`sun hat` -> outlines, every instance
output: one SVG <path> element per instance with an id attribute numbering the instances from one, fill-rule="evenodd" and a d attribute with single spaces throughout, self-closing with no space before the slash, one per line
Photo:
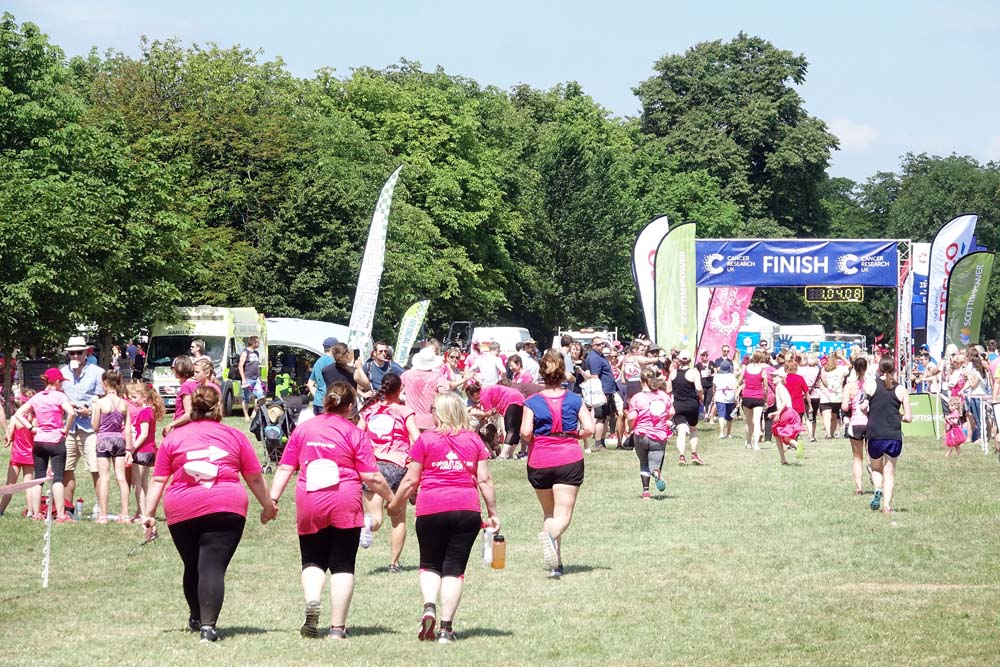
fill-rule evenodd
<path id="1" fill-rule="evenodd" d="M 64 352 L 85 351 L 89 348 L 85 338 L 82 336 L 71 336 L 67 345 L 64 349 Z"/>
<path id="2" fill-rule="evenodd" d="M 418 370 L 433 370 L 442 366 L 442 358 L 436 355 L 433 346 L 428 345 L 423 348 L 417 353 L 413 355 L 411 362 L 411 368 Z"/>
<path id="3" fill-rule="evenodd" d="M 58 368 L 52 367 L 43 372 L 41 376 L 47 383 L 52 384 L 63 381 L 65 379 L 62 373 Z"/>

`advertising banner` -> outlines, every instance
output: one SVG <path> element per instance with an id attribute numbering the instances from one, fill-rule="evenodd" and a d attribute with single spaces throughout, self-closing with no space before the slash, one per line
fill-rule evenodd
<path id="1" fill-rule="evenodd" d="M 639 234 L 634 245 L 632 263 L 632 275 L 636 284 L 637 292 L 643 311 L 647 337 L 653 339 L 655 335 L 655 260 L 657 249 L 669 230 L 669 221 L 667 216 L 660 216 L 648 223 Z"/>
<path id="2" fill-rule="evenodd" d="M 927 343 L 931 357 L 940 363 L 945 347 L 945 320 L 947 312 L 947 298 L 948 276 L 957 261 L 970 252 L 974 235 L 977 218 L 976 214 L 964 214 L 953 219 L 941 227 L 935 236 L 931 244 L 927 305 Z"/>
<path id="3" fill-rule="evenodd" d="M 989 252 L 974 252 L 966 255 L 956 262 L 949 276 L 945 333 L 945 347 L 952 342 L 961 349 L 973 344 L 981 343 L 980 333 L 987 292 L 994 261 L 994 254 Z"/>
<path id="4" fill-rule="evenodd" d="M 695 242 L 696 224 L 684 223 L 671 229 L 660 243 L 656 253 L 655 290 L 655 312 L 656 328 L 655 341 L 660 347 L 668 350 L 672 348 L 687 349 L 693 354 L 697 336 L 697 300 L 695 282 Z"/>
<path id="5" fill-rule="evenodd" d="M 938 396 L 930 394 L 911 394 L 909 396 L 913 418 L 913 422 L 901 424 L 904 437 L 939 437 L 939 433 L 943 431 L 944 427 L 942 411 Z"/>
<path id="6" fill-rule="evenodd" d="M 917 329 L 926 329 L 928 281 L 930 262 L 930 243 L 913 243 L 912 247 L 914 286 L 913 287 L 912 312 L 912 328 Z"/>
<path id="7" fill-rule="evenodd" d="M 708 350 L 710 359 L 721 358 L 721 347 L 728 346 L 732 349 L 737 349 L 737 335 L 744 322 L 754 291 L 753 287 L 720 287 L 714 289 L 708 308 L 702 335 L 699 344 L 699 352 Z"/>
<path id="8" fill-rule="evenodd" d="M 897 287 L 898 278 L 898 254 L 896 242 L 879 240 L 853 241 L 777 239 L 737 241 L 717 240 L 697 240 L 697 286 L 757 286 L 794 287 L 810 285 L 855 285 Z"/>
<path id="9" fill-rule="evenodd" d="M 404 314 L 400 322 L 396 344 L 394 350 L 399 364 L 404 366 L 409 358 L 411 349 L 416 341 L 430 304 L 430 300 L 422 300 L 411 305 Z"/>
<path id="10" fill-rule="evenodd" d="M 401 164 L 391 175 L 383 186 L 377 201 L 370 226 L 357 284 L 349 326 L 347 348 L 360 350 L 362 360 L 370 356 L 370 339 L 384 264 L 385 244 L 389 217 L 394 188 L 402 168 Z"/>

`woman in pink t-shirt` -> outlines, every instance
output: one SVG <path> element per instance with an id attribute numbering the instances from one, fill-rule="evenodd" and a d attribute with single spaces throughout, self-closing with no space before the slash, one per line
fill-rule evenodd
<path id="1" fill-rule="evenodd" d="M 75 408 L 61 389 L 64 378 L 59 368 L 49 368 L 42 375 L 47 387 L 33 396 L 16 411 L 12 419 L 22 428 L 28 429 L 34 433 L 33 451 L 34 479 L 44 478 L 50 465 L 53 474 L 52 483 L 53 500 L 58 523 L 72 521 L 65 513 L 65 501 L 63 480 L 66 458 L 66 437 L 75 419 Z M 40 514 L 41 486 L 35 486 L 27 491 L 31 514 L 38 519 L 45 518 Z M 33 422 L 29 416 L 33 414 Z"/>
<path id="2" fill-rule="evenodd" d="M 200 387 L 191 397 L 188 425 L 169 434 L 162 442 L 156 458 L 153 479 L 148 488 L 143 520 L 148 540 L 155 535 L 156 523 L 155 513 L 162 495 L 169 531 L 184 565 L 183 590 L 189 609 L 188 629 L 200 632 L 202 642 L 214 642 L 216 638 L 216 622 L 223 603 L 226 571 L 243 534 L 248 506 L 247 493 L 240 481 L 241 476 L 262 507 L 261 522 L 265 524 L 277 515 L 277 506 L 268 495 L 256 454 L 250 442 L 241 431 L 221 423 L 221 395 L 211 387 Z"/>
<path id="3" fill-rule="evenodd" d="M 579 441 L 590 437 L 594 431 L 594 418 L 580 396 L 562 389 L 565 372 L 565 362 L 562 354 L 555 350 L 548 350 L 540 362 L 540 371 L 546 389 L 526 399 L 520 431 L 522 439 L 528 443 L 527 475 L 543 510 L 543 530 L 538 536 L 543 549 L 543 557 L 552 578 L 561 577 L 564 571 L 561 555 L 561 538 L 570 525 L 578 492 L 584 478 L 584 463 Z"/>
<path id="4" fill-rule="evenodd" d="M 632 396 L 629 402 L 627 417 L 630 431 L 635 435 L 635 451 L 639 460 L 643 499 L 650 499 L 649 485 L 651 477 L 655 482 L 657 491 L 662 493 L 667 488 L 661 473 L 666 443 L 672 432 L 673 401 L 671 396 L 665 392 L 666 380 L 655 367 L 647 367 L 640 372 L 642 390 Z"/>
<path id="5" fill-rule="evenodd" d="M 195 360 L 186 355 L 179 355 L 174 361 L 172 367 L 176 377 L 182 383 L 176 395 L 174 420 L 163 429 L 164 437 L 174 429 L 192 421 L 190 416 L 192 396 L 199 387 L 209 387 L 218 392 L 221 399 L 222 393 L 221 387 L 215 382 L 213 361 L 205 355 Z"/>
<path id="6" fill-rule="evenodd" d="M 473 381 L 466 386 L 466 393 L 473 405 L 472 416 L 477 418 L 481 421 L 498 415 L 503 417 L 505 434 L 504 442 L 498 458 L 506 460 L 512 458 L 513 448 L 521 442 L 520 433 L 520 427 L 523 415 L 524 397 L 521 392 L 503 383 L 494 385 L 482 386 Z M 511 356 L 511 361 L 518 357 Z"/>
<path id="7" fill-rule="evenodd" d="M 422 433 L 411 450 L 406 474 L 389 508 L 390 513 L 403 505 L 419 485 L 415 511 L 415 524 L 420 550 L 420 566 L 419 583 L 424 605 L 418 640 L 433 640 L 437 616 L 436 604 L 439 594 L 441 602 L 441 623 L 437 638 L 438 643 L 449 643 L 457 640 L 452 625 L 462 593 L 465 572 L 471 550 L 483 525 L 499 532 L 500 521 L 497 515 L 494 486 L 487 462 L 490 455 L 478 434 L 471 429 L 467 410 L 458 397 L 450 393 L 437 396 L 434 402 L 435 429 Z M 486 506 L 488 517 L 484 524 L 481 519 L 480 493 Z"/>
<path id="8" fill-rule="evenodd" d="M 384 375 L 379 391 L 367 401 L 360 415 L 359 428 L 368 432 L 371 439 L 378 468 L 394 493 L 406 472 L 405 468 L 411 446 L 420 435 L 412 408 L 402 404 L 399 397 L 402 387 L 400 376 L 390 371 Z M 399 560 L 406 536 L 406 508 L 405 503 L 396 514 L 390 514 L 391 528 L 389 573 L 397 573 L 401 571 Z M 382 525 L 385 501 L 375 495 L 371 489 L 365 488 L 365 521 L 368 534 L 362 529 L 361 546 L 367 548 L 373 539 L 371 533 L 378 531 Z"/>
<path id="9" fill-rule="evenodd" d="M 331 624 L 330 639 L 347 639 L 346 620 L 354 590 L 356 557 L 363 525 L 362 482 L 385 500 L 392 500 L 392 492 L 378 468 L 369 436 L 347 419 L 357 400 L 355 389 L 346 382 L 336 381 L 328 386 L 324 402 L 324 412 L 298 426 L 289 439 L 272 482 L 271 495 L 276 504 L 295 471 L 299 471 L 295 492 L 296 516 L 302 567 L 301 579 L 305 600 L 305 621 L 300 630 L 302 637 L 314 638 L 319 635 L 318 623 L 326 572 L 330 572 Z"/>

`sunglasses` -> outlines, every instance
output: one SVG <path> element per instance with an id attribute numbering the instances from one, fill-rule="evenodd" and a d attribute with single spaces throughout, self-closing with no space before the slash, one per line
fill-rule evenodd
<path id="1" fill-rule="evenodd" d="M 67 354 L 70 356 L 81 356 L 85 353 L 81 351 L 72 351 Z"/>

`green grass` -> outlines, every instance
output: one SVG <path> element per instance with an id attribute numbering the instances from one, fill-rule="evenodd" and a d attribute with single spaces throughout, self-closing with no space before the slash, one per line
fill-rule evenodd
<path id="1" fill-rule="evenodd" d="M 359 554 L 358 581 L 349 621 L 353 636 L 348 642 L 304 641 L 298 635 L 302 610 L 297 546 L 290 495 L 283 501 L 281 519 L 265 527 L 251 520 L 229 571 L 218 644 L 202 645 L 183 629 L 187 611 L 180 588 L 181 564 L 165 529 L 160 540 L 129 556 L 141 539 L 137 526 L 55 525 L 50 589 L 39 588 L 43 525 L 16 517 L 23 501 L 17 497 L 0 523 L 0 543 L 7 567 L 0 588 L 0 665 L 93 665 L 316 665 L 335 660 L 342 664 L 641 665 L 985 665 L 1000 662 L 1000 606 L 997 459 L 967 446 L 960 459 L 943 459 L 943 448 L 928 439 L 909 439 L 900 460 L 894 518 L 869 511 L 868 498 L 853 496 L 848 442 L 841 440 L 809 444 L 803 464 L 780 468 L 774 448 L 748 452 L 739 438 L 719 442 L 709 430 L 700 447 L 707 466 L 666 466 L 666 497 L 641 502 L 636 460 L 632 452 L 601 452 L 587 458 L 587 476 L 563 550 L 568 572 L 562 581 L 547 581 L 536 536 L 541 514 L 520 462 L 494 463 L 500 513 L 508 541 L 507 570 L 483 570 L 475 549 L 455 627 L 461 640 L 450 647 L 416 641 L 420 604 L 416 578 L 417 544 L 411 528 L 400 575 L 387 574 L 387 535 Z M 87 479 L 82 485 L 85 497 L 94 497 Z M 321 623 L 330 620 L 326 598 Z"/>

